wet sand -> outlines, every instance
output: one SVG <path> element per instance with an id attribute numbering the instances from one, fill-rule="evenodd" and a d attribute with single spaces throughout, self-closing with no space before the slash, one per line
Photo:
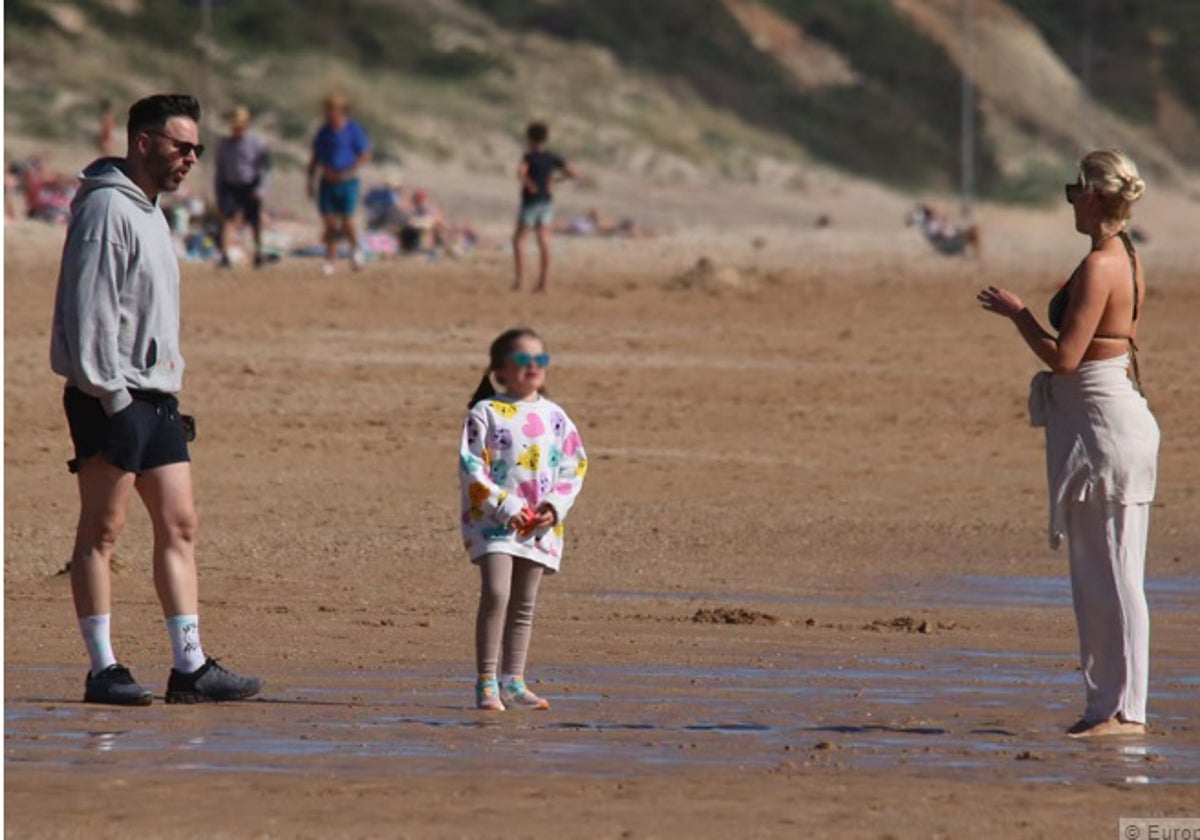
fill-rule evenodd
<path id="1" fill-rule="evenodd" d="M 383 262 L 324 281 L 315 262 L 290 261 L 257 274 L 185 265 L 185 410 L 198 414 L 201 437 L 192 452 L 201 511 L 202 634 L 207 651 L 268 681 L 262 699 L 228 707 L 99 709 L 79 704 L 85 665 L 71 615 L 66 563 L 76 509 L 58 381 L 47 371 L 46 348 L 59 241 L 53 231 L 18 224 L 6 230 L 5 787 L 9 836 L 486 836 L 679 836 L 998 837 L 1108 836 L 1122 815 L 1193 815 L 1200 776 L 1200 729 L 1196 724 L 1200 525 L 1195 518 L 1200 425 L 1193 371 L 1195 289 L 1187 243 L 1145 250 L 1152 285 L 1143 334 L 1144 378 L 1165 437 L 1148 572 L 1152 622 L 1151 734 L 1091 745 L 1062 736 L 1083 706 L 1064 556 L 1046 549 L 1042 440 L 1024 419 L 1025 387 L 1036 366 L 1009 325 L 976 311 L 972 293 L 983 282 L 1002 279 L 1039 310 L 1080 249 L 1077 239 L 1046 234 L 1042 217 L 996 212 L 985 267 L 929 255 L 912 232 L 861 225 L 796 233 L 701 232 L 636 243 L 559 242 L 561 287 L 549 299 L 507 295 L 507 257 L 485 252 L 459 262 Z M 458 547 L 454 455 L 460 419 L 493 334 L 526 321 L 541 329 L 555 358 L 550 387 L 580 424 L 593 464 L 570 524 L 564 572 L 546 581 L 539 607 L 529 676 L 554 705 L 547 713 L 482 715 L 469 710 L 476 577 Z M 170 661 L 150 578 L 146 518 L 136 506 L 118 549 L 114 646 L 159 695 Z M 706 283 L 671 284 L 704 253 L 737 271 Z"/>

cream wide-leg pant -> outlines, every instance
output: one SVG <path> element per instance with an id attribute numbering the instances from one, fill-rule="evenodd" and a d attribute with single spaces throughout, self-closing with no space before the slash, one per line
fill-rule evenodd
<path id="1" fill-rule="evenodd" d="M 1119 715 L 1126 722 L 1145 723 L 1149 664 L 1149 615 L 1144 590 L 1144 578 L 1150 504 L 1122 504 L 1094 496 L 1067 504 L 1066 519 L 1073 601 L 1079 636 L 1080 658 L 1086 689 L 1085 721 L 1100 722 Z"/>

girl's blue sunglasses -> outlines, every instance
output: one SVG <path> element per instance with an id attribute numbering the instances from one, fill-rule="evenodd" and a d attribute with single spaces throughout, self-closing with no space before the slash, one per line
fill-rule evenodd
<path id="1" fill-rule="evenodd" d="M 535 363 L 541 368 L 548 367 L 552 359 L 548 353 L 532 354 L 524 352 L 517 352 L 512 354 L 511 359 L 516 366 L 521 367 L 528 367 Z"/>

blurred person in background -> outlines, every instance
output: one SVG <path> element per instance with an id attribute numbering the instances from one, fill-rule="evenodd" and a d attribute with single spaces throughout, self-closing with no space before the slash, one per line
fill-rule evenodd
<path id="1" fill-rule="evenodd" d="M 116 119 L 111 101 L 106 98 L 100 101 L 100 112 L 99 127 L 94 139 L 97 150 L 101 156 L 108 156 L 113 153 L 115 141 Z"/>
<path id="2" fill-rule="evenodd" d="M 230 133 L 218 145 L 214 180 L 217 203 L 221 218 L 218 241 L 220 253 L 219 267 L 229 268 L 231 264 L 228 252 L 228 241 L 233 230 L 247 224 L 251 226 L 255 248 L 254 264 L 257 269 L 266 262 L 262 250 L 262 208 L 270 177 L 270 154 L 265 142 L 260 135 L 249 130 L 251 119 L 250 111 L 245 107 L 239 106 L 234 110 L 230 125 Z"/>
<path id="3" fill-rule="evenodd" d="M 352 269 L 358 270 L 364 265 L 354 221 L 359 195 L 359 169 L 370 160 L 371 144 L 366 130 L 349 115 L 348 103 L 343 96 L 334 94 L 324 102 L 325 121 L 313 139 L 312 154 L 308 168 L 307 188 L 310 199 L 315 196 L 323 222 L 326 258 L 321 271 L 327 276 L 333 275 L 339 235 L 345 235 L 350 245 Z"/>
<path id="4" fill-rule="evenodd" d="M 401 250 L 406 253 L 423 252 L 432 252 L 446 244 L 448 228 L 447 220 L 441 210 L 430 201 L 426 190 L 418 188 L 412 194 L 411 203 L 400 231 Z"/>
<path id="5" fill-rule="evenodd" d="M 539 250 L 539 278 L 534 292 L 547 292 L 549 287 L 550 251 L 549 240 L 554 216 L 553 193 L 553 182 L 558 172 L 568 178 L 576 177 L 575 171 L 562 157 L 547 148 L 549 129 L 544 122 L 533 122 L 526 129 L 527 150 L 518 166 L 517 176 L 521 186 L 519 211 L 512 242 L 514 258 L 514 276 L 513 291 L 519 291 L 523 286 L 524 264 L 523 243 L 530 229 L 535 232 Z"/>

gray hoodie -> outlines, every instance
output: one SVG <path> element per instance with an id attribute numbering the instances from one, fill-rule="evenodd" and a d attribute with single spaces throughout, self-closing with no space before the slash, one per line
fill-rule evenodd
<path id="1" fill-rule="evenodd" d="M 179 268 L 169 228 L 161 209 L 121 171 L 121 158 L 103 158 L 86 167 L 72 207 L 57 288 L 50 349 L 51 368 L 84 393 L 100 399 L 107 414 L 111 415 L 131 404 L 130 388 L 172 393 L 180 390 L 184 363 L 179 350 Z"/>

